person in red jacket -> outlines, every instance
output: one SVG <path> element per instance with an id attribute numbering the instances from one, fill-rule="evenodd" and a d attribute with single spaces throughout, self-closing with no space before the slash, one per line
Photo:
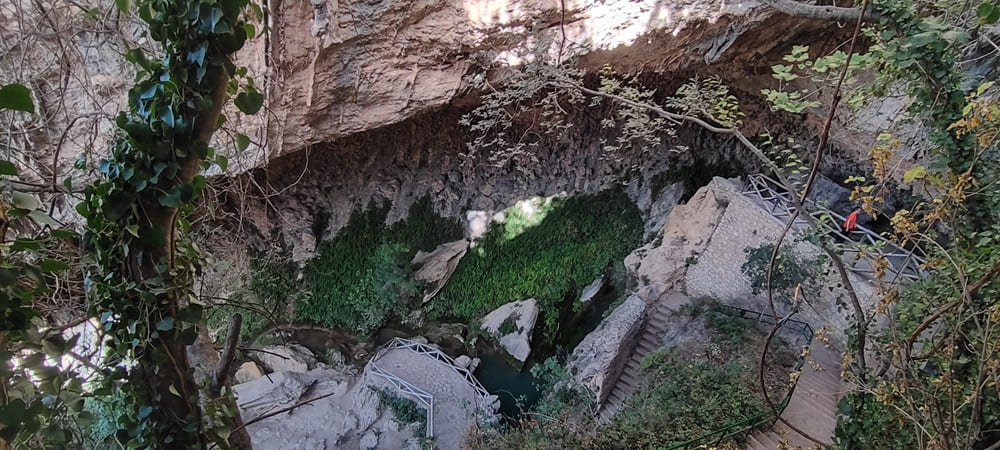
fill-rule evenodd
<path id="1" fill-rule="evenodd" d="M 861 209 L 856 209 L 849 214 L 843 224 L 844 229 L 849 232 L 857 228 L 857 220 L 860 210 Z"/>

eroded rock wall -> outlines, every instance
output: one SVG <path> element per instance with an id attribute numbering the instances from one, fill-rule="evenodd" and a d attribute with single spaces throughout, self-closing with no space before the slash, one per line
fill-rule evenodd
<path id="1" fill-rule="evenodd" d="M 462 77 L 479 66 L 521 64 L 527 52 L 537 52 L 557 61 L 580 55 L 583 67 L 592 70 L 609 63 L 621 72 L 652 71 L 661 73 L 703 67 L 709 64 L 739 66 L 744 70 L 767 66 L 765 55 L 779 55 L 791 44 L 786 39 L 797 34 L 816 38 L 832 28 L 829 24 L 781 16 L 755 1 L 657 0 L 567 0 L 369 0 L 355 3 L 332 0 L 293 1 L 273 0 L 269 3 L 271 31 L 268 58 L 270 62 L 268 144 L 272 158 L 359 132 L 379 128 L 444 105 L 469 90 Z"/>

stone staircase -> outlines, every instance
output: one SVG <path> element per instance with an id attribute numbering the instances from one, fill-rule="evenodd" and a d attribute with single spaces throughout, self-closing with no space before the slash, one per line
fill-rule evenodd
<path id="1" fill-rule="evenodd" d="M 621 408 L 626 398 L 636 390 L 640 377 L 639 371 L 642 360 L 651 353 L 663 347 L 662 335 L 666 332 L 671 314 L 682 305 L 688 302 L 688 298 L 681 293 L 672 293 L 655 305 L 647 322 L 644 326 L 637 340 L 637 344 L 610 394 L 599 411 L 599 423 L 608 423 L 611 419 Z"/>
<path id="2" fill-rule="evenodd" d="M 792 397 L 782 416 L 796 427 L 827 444 L 831 444 L 836 423 L 837 408 L 841 393 L 845 391 L 841 378 L 841 357 L 839 351 L 828 349 L 819 340 L 814 340 L 807 361 L 812 361 L 820 370 L 807 363 L 803 369 Z M 789 428 L 779 420 L 772 430 L 760 431 L 749 436 L 744 448 L 748 450 L 803 449 L 815 448 L 819 446 Z"/>

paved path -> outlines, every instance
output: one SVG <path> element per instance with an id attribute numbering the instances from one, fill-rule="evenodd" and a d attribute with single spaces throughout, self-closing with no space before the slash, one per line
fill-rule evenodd
<path id="1" fill-rule="evenodd" d="M 796 427 L 827 444 L 832 444 L 839 398 L 844 389 L 841 379 L 841 357 L 838 351 L 825 348 L 822 342 L 814 340 L 807 361 L 811 361 L 821 369 L 819 371 L 807 362 L 803 369 L 792 397 L 782 416 Z M 773 430 L 758 432 L 749 437 L 745 449 L 753 450 L 793 449 L 797 448 L 806 449 L 817 447 L 815 443 L 794 432 L 781 422 L 777 422 Z"/>
<path id="2" fill-rule="evenodd" d="M 435 446 L 443 450 L 458 449 L 464 436 L 475 421 L 476 404 L 477 400 L 476 392 L 467 381 L 446 363 L 425 355 L 421 355 L 408 349 L 398 348 L 385 351 L 375 362 L 382 369 L 433 395 L 434 399 L 433 424 Z M 386 381 L 378 377 L 368 375 L 370 382 L 384 386 L 395 392 Z"/>

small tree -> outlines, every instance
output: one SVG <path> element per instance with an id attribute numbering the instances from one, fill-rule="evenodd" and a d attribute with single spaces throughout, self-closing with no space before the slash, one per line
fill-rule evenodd
<path id="1" fill-rule="evenodd" d="M 135 409 L 118 423 L 125 425 L 118 436 L 130 446 L 182 448 L 205 448 L 210 443 L 249 447 L 249 439 L 239 425 L 239 414 L 232 402 L 212 391 L 203 397 L 186 350 L 198 337 L 202 310 L 192 290 L 193 279 L 200 272 L 201 260 L 196 246 L 182 237 L 189 225 L 184 217 L 208 183 L 198 172 L 217 160 L 210 144 L 228 98 L 235 94 L 235 105 L 245 113 L 255 113 L 262 106 L 263 98 L 243 69 L 236 69 L 230 58 L 255 31 L 244 19 L 249 0 L 140 0 L 134 9 L 149 28 L 149 36 L 163 47 L 164 57 L 160 61 L 149 60 L 138 50 L 129 51 L 125 57 L 140 68 L 139 82 L 129 91 L 129 111 L 117 117 L 120 135 L 109 158 L 99 165 L 100 179 L 87 189 L 78 211 L 86 220 L 85 245 L 99 267 L 89 276 L 92 313 L 108 333 L 107 375 L 100 393 L 118 390 Z M 208 384 L 219 386 L 226 375 L 223 364 Z M 127 9 L 129 1 L 116 1 L 120 8 Z"/>

